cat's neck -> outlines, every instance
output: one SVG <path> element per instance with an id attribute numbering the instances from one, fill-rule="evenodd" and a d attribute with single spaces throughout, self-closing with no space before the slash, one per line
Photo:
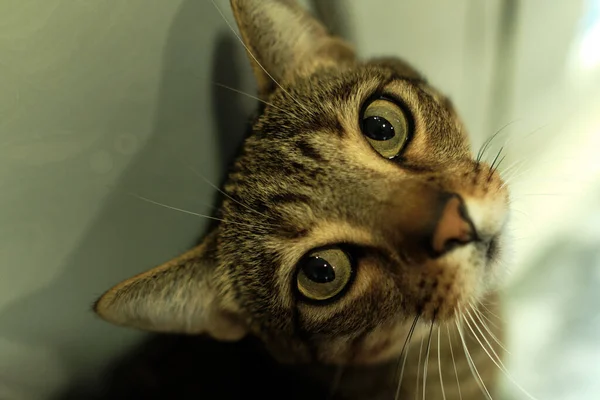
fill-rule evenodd
<path id="1" fill-rule="evenodd" d="M 234 343 L 217 342 L 205 337 L 159 335 L 112 368 L 111 381 L 105 383 L 106 398 L 116 399 L 135 398 L 181 398 L 186 397 L 232 399 L 246 398 L 277 399 L 350 399 L 388 400 L 395 399 L 400 376 L 397 359 L 384 364 L 361 367 L 351 366 L 347 367 L 329 366 L 318 364 L 292 366 L 279 364 L 270 356 L 259 341 L 250 337 Z M 439 368 L 443 373 L 445 400 L 459 400 L 453 360 L 456 364 L 463 398 L 482 398 L 480 390 L 467 363 L 463 346 L 456 328 L 449 325 L 448 331 L 443 327 L 440 331 L 441 342 L 438 365 L 437 338 L 437 329 L 432 337 L 427 377 L 427 398 L 442 399 L 441 386 L 439 378 Z M 410 347 L 401 383 L 399 399 L 413 399 L 417 390 L 422 390 L 423 380 L 425 343 L 422 352 L 420 347 L 421 339 L 414 338 Z M 492 390 L 495 367 L 466 325 L 463 330 L 466 345 L 488 389 Z M 473 316 L 475 321 L 484 320 L 496 338 L 502 341 L 497 301 L 494 295 L 488 297 L 479 309 L 482 315 Z M 501 356 L 499 347 L 486 329 L 481 327 L 496 353 Z M 157 377 L 152 385 L 148 385 L 147 375 Z M 471 320 L 474 331 L 481 336 Z M 449 343 L 453 343 L 451 355 Z"/>

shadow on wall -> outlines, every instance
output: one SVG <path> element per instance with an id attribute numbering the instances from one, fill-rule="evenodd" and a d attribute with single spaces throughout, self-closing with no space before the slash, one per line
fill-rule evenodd
<path id="1" fill-rule="evenodd" d="M 317 18 L 324 23 L 327 28 L 332 34 L 343 38 L 353 43 L 353 31 L 349 15 L 346 14 L 348 7 L 344 7 L 343 0 L 329 0 L 325 1 L 319 0 L 311 0 L 310 4 Z"/>
<path id="2" fill-rule="evenodd" d="M 66 369 L 74 376 L 81 373 L 91 375 L 118 349 L 124 348 L 139 337 L 139 333 L 113 327 L 95 317 L 89 307 L 97 296 L 117 282 L 169 259 L 194 244 L 205 222 L 142 202 L 122 193 L 132 191 L 159 200 L 166 199 L 198 209 L 198 200 L 213 201 L 215 191 L 178 161 L 184 162 L 217 184 L 245 130 L 249 103 L 244 97 L 213 85 L 213 80 L 241 90 L 245 74 L 251 74 L 236 39 L 228 29 L 218 36 L 215 43 L 207 33 L 205 25 L 198 23 L 202 15 L 216 13 L 211 2 L 188 0 L 183 2 L 173 21 L 164 52 L 163 72 L 153 128 L 144 147 L 122 175 L 91 227 L 67 260 L 61 275 L 50 285 L 5 307 L 0 314 L 1 335 L 9 340 L 53 349 Z M 200 76 L 198 70 L 212 62 L 212 76 Z M 194 186 L 180 187 L 184 174 Z"/>
<path id="3" fill-rule="evenodd" d="M 222 399 L 239 399 L 250 393 L 260 393 L 264 399 L 278 399 L 282 397 L 281 388 L 285 388 L 286 397 L 297 399 L 313 397 L 317 393 L 324 399 L 330 389 L 307 385 L 277 365 L 256 340 L 248 338 L 236 343 L 219 343 L 206 338 L 164 334 L 150 335 L 137 346 L 111 361 L 94 379 L 74 383 L 56 396 L 54 400 L 68 400 L 197 398 L 198 395 Z M 209 149 L 211 143 L 203 132 L 191 132 L 180 124 L 186 120 L 193 126 L 208 128 L 195 108 L 203 87 L 180 78 L 180 72 L 186 65 L 193 67 L 205 61 L 202 49 L 188 47 L 186 38 L 200 34 L 200 27 L 190 32 L 191 21 L 206 7 L 205 3 L 190 0 L 183 5 L 173 26 L 166 49 L 164 73 L 155 129 L 144 153 L 124 175 L 120 187 L 124 189 L 140 185 L 139 179 L 153 179 L 143 171 L 156 168 L 157 163 L 171 163 L 174 159 L 164 154 L 164 147 L 185 146 L 186 141 L 201 141 L 182 151 L 187 153 L 188 164 L 198 171 L 203 171 L 203 161 L 195 157 L 196 149 Z M 90 282 L 88 287 L 78 288 L 78 293 L 65 298 L 65 303 L 90 294 L 96 287 L 94 278 L 88 269 L 95 271 L 103 265 L 119 265 L 121 258 L 130 256 L 128 245 L 133 237 L 148 237 L 143 226 L 127 226 L 103 246 L 103 253 L 93 266 L 83 267 L 86 256 L 97 250 L 95 243 L 114 233 L 123 205 L 113 198 L 101 214 L 95 227 L 81 245 L 58 284 L 34 296 L 31 301 L 39 307 L 45 296 L 68 292 L 67 287 L 74 282 Z M 215 131 L 219 150 L 220 170 L 224 171 L 237 153 L 244 132 L 247 128 L 248 103 L 238 94 L 211 84 L 211 109 L 217 124 Z M 232 32 L 226 31 L 217 37 L 212 56 L 212 81 L 224 84 L 232 88 L 241 89 L 250 70 L 246 59 L 236 59 L 240 54 L 240 45 Z M 82 324 L 93 318 L 98 327 L 97 332 L 74 343 L 78 348 L 65 349 L 65 355 L 86 351 L 85 346 L 103 339 L 116 329 L 96 319 L 89 313 L 80 316 L 78 323 Z M 334 5 L 320 6 L 315 2 L 316 11 L 336 34 L 347 37 L 346 27 L 330 13 Z M 152 257 L 149 264 L 136 261 L 142 271 L 155 264 L 156 257 Z M 150 234 L 148 246 L 160 244 L 161 238 Z M 134 201 L 126 210 L 133 213 L 138 203 Z M 277 385 L 264 386 L 266 377 Z M 74 326 L 68 330 L 75 336 L 78 328 Z M 80 311 L 74 303 L 70 308 L 71 312 Z M 190 108 L 182 114 L 182 104 Z M 159 235 L 170 235 L 167 229 Z M 79 360 L 70 360 L 75 367 Z M 237 386 L 230 385 L 231 381 L 238 382 Z M 142 221 L 140 214 L 134 221 Z M 287 393 L 294 386 L 293 394 Z"/>

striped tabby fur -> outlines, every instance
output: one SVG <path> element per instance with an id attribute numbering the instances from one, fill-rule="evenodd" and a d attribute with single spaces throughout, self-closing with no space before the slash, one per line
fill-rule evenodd
<path id="1" fill-rule="evenodd" d="M 112 323 L 154 331 L 210 335 L 217 340 L 236 341 L 248 335 L 258 338 L 277 361 L 307 380 L 331 389 L 333 398 L 358 399 L 411 399 L 425 394 L 430 399 L 481 399 L 494 389 L 502 351 L 496 339 L 502 337 L 494 288 L 502 272 L 498 261 L 502 247 L 502 232 L 507 214 L 508 193 L 498 173 L 489 165 L 473 158 L 463 125 L 450 102 L 409 65 L 395 58 L 360 61 L 347 43 L 328 34 L 322 25 L 291 0 L 232 0 L 232 7 L 255 74 L 262 107 L 223 188 L 225 194 L 217 215 L 222 221 L 208 232 L 202 244 L 179 258 L 123 282 L 104 294 L 95 305 L 96 313 Z M 343 295 L 331 301 L 317 303 L 305 300 L 295 289 L 298 263 L 311 249 L 341 244 L 353 247 L 356 274 Z M 405 149 L 394 159 L 382 158 L 366 140 L 359 123 L 366 103 L 380 96 L 394 99 L 407 110 L 411 134 Z M 448 195 L 460 199 L 469 217 L 478 236 L 436 253 L 431 248 L 444 223 Z"/>

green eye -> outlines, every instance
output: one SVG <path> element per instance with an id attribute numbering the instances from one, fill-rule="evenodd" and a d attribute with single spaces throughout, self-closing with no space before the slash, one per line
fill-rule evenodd
<path id="1" fill-rule="evenodd" d="M 394 158 L 402 151 L 409 137 L 409 125 L 406 114 L 403 109 L 393 102 L 385 99 L 377 99 L 370 103 L 365 109 L 361 118 L 361 128 L 363 133 L 373 148 L 381 155 L 386 158 Z"/>
<path id="2" fill-rule="evenodd" d="M 339 294 L 349 283 L 351 279 L 353 271 L 351 260 L 347 253 L 338 248 L 328 248 L 330 249 L 315 250 L 311 252 L 301 260 L 298 266 L 297 283 L 297 287 L 300 293 L 308 299 L 318 301 L 328 300 Z"/>

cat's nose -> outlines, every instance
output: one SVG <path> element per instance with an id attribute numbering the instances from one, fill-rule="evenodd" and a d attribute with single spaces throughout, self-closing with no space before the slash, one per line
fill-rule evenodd
<path id="1" fill-rule="evenodd" d="M 451 195 L 442 207 L 442 210 L 433 232 L 431 245 L 434 251 L 437 255 L 442 255 L 458 246 L 464 245 L 476 240 L 476 232 L 472 221 L 469 216 L 463 200 L 459 195 Z"/>

